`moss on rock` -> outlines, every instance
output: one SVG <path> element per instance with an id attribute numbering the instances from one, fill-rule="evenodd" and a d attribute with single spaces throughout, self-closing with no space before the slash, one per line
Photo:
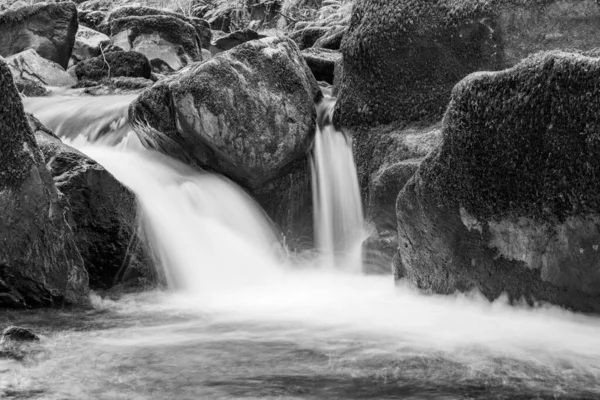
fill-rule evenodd
<path id="1" fill-rule="evenodd" d="M 397 201 L 398 230 L 400 239 L 398 267 L 416 287 L 440 293 L 478 289 L 491 300 L 506 292 L 511 299 L 541 300 L 585 311 L 600 311 L 600 277 L 597 266 L 600 261 L 600 191 L 596 182 L 600 172 L 600 59 L 566 52 L 545 52 L 530 57 L 514 67 L 500 72 L 479 72 L 469 76 L 456 85 L 444 119 L 441 145 L 423 161 L 418 171 L 402 190 Z"/>
<path id="2" fill-rule="evenodd" d="M 448 111 L 444 119 L 444 140 L 435 157 L 422 169 L 422 176 L 432 187 L 440 201 L 449 205 L 460 204 L 476 217 L 495 220 L 510 217 L 527 217 L 540 221 L 562 222 L 570 215 L 583 215 L 600 210 L 600 191 L 594 190 L 596 177 L 600 175 L 600 60 L 570 53 L 551 52 L 534 55 L 513 68 L 501 72 L 473 74 L 462 81 L 454 89 Z"/>
<path id="3" fill-rule="evenodd" d="M 138 77 L 148 79 L 151 77 L 152 72 L 150 63 L 144 54 L 134 51 L 121 52 L 113 51 L 100 56 L 82 61 L 75 66 L 75 73 L 78 79 L 82 81 L 87 80 L 97 81 L 105 78 L 126 77 Z"/>
<path id="4" fill-rule="evenodd" d="M 60 65 L 66 70 L 75 41 L 75 36 L 78 28 L 77 11 L 75 4 L 71 2 L 45 3 L 36 4 L 10 11 L 0 13 L 0 55 L 6 57 L 31 48 L 43 57 Z"/>

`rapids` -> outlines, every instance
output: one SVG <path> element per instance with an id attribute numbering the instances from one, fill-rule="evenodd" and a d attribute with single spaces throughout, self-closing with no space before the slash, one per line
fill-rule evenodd
<path id="1" fill-rule="evenodd" d="M 0 398 L 57 399 L 199 399 L 211 398 L 332 399 L 402 398 L 407 399 L 591 399 L 600 398 L 600 318 L 573 313 L 551 306 L 508 305 L 505 299 L 490 303 L 475 293 L 457 296 L 425 296 L 402 284 L 395 286 L 390 277 L 366 276 L 351 268 L 333 268 L 326 258 L 288 255 L 276 239 L 272 226 L 255 202 L 233 183 L 221 177 L 193 170 L 174 160 L 143 149 L 131 138 L 117 146 L 80 139 L 69 142 L 104 166 L 137 194 L 142 217 L 142 228 L 173 289 L 112 297 L 94 295 L 92 310 L 55 310 L 7 312 L 1 322 L 29 326 L 42 335 L 42 342 L 25 348 L 20 360 L 0 359 Z"/>

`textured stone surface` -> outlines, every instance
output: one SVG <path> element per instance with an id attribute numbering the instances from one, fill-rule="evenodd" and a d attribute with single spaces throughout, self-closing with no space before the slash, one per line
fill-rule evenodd
<path id="1" fill-rule="evenodd" d="M 75 242 L 82 256 L 90 281 L 90 289 L 106 289 L 111 287 L 122 278 L 130 265 L 141 270 L 141 251 L 137 234 L 138 223 L 137 218 L 137 205 L 134 193 L 96 162 L 77 150 L 63 143 L 58 138 L 51 136 L 37 121 L 32 120 L 31 124 L 36 124 L 35 134 L 37 143 L 42 151 L 57 188 L 63 193 L 70 205 L 70 224 L 75 235 Z"/>
<path id="2" fill-rule="evenodd" d="M 44 164 L 44 158 L 38 147 L 23 110 L 23 105 L 14 85 L 10 71 L 4 62 L 0 60 L 0 91 L 4 99 L 0 104 L 0 147 L 2 154 L 0 161 L 0 253 L 0 307 L 27 307 L 82 303 L 87 301 L 88 279 L 81 257 L 73 239 L 73 234 L 65 219 L 65 204 Z"/>
<path id="3" fill-rule="evenodd" d="M 139 96 L 130 109 L 131 121 L 137 125 L 138 136 L 145 145 L 175 157 L 189 164 L 224 174 L 251 192 L 275 221 L 288 221 L 280 225 L 284 230 L 297 225 L 306 226 L 306 220 L 310 219 L 309 208 L 303 216 L 300 209 L 310 202 L 310 182 L 306 158 L 315 128 L 315 112 L 314 100 L 320 98 L 321 92 L 295 44 L 287 39 L 268 38 L 245 43 L 202 64 L 196 65 L 179 75 L 159 82 Z M 294 222 L 299 217 L 303 222 Z"/>
<path id="4" fill-rule="evenodd" d="M 341 61 L 341 53 L 333 50 L 312 48 L 302 50 L 302 55 L 313 73 L 317 81 L 324 81 L 333 84 L 334 80 L 335 63 Z"/>
<path id="5" fill-rule="evenodd" d="M 107 78 L 128 77 L 150 79 L 152 72 L 151 67 L 147 58 L 144 54 L 134 51 L 126 51 L 120 52 L 117 51 L 113 52 L 109 52 L 91 59 L 85 60 L 77 64 L 74 68 L 75 74 L 79 80 L 90 80 L 95 81 Z"/>
<path id="6" fill-rule="evenodd" d="M 343 126 L 353 126 L 365 124 L 386 124 L 398 121 L 432 124 L 440 119 L 446 107 L 452 87 L 467 74 L 479 70 L 497 69 L 502 67 L 501 36 L 494 17 L 494 1 L 482 2 L 475 0 L 448 0 L 421 2 L 406 0 L 358 0 L 354 6 L 351 21 L 342 44 L 342 51 L 344 59 L 344 78 L 340 88 L 335 119 Z"/>
<path id="7" fill-rule="evenodd" d="M 0 55 L 5 57 L 16 54 L 28 49 L 34 49 L 40 56 L 56 63 L 66 70 L 75 41 L 75 37 L 78 27 L 77 12 L 75 4 L 70 2 L 62 3 L 40 3 L 0 14 Z"/>
<path id="8" fill-rule="evenodd" d="M 223 36 L 214 41 L 214 45 L 210 48 L 212 56 L 221 52 L 229 50 L 239 45 L 252 40 L 256 40 L 265 38 L 267 36 L 257 33 L 256 31 L 249 29 L 245 29 L 243 30 L 237 31 Z"/>
<path id="9" fill-rule="evenodd" d="M 33 49 L 29 49 L 17 54 L 7 57 L 6 61 L 15 79 L 23 81 L 28 81 L 48 86 L 72 86 L 77 83 L 77 79 L 72 76 L 68 73 L 59 65 L 42 57 Z"/>
<path id="10" fill-rule="evenodd" d="M 193 62 L 202 60 L 201 43 L 193 26 L 176 17 L 161 15 L 151 15 L 147 16 L 133 16 L 116 19 L 110 22 L 111 38 L 115 45 L 127 51 L 132 50 L 142 53 L 150 60 L 158 58 L 164 61 L 174 70 L 178 70 Z"/>
<path id="11" fill-rule="evenodd" d="M 96 57 L 101 55 L 102 47 L 110 43 L 110 38 L 106 35 L 84 26 L 80 26 L 77 32 L 74 46 L 71 58 L 71 65 L 76 64 L 84 60 Z"/>
<path id="12" fill-rule="evenodd" d="M 132 121 L 155 128 L 159 133 L 142 134 L 140 138 L 148 146 L 204 168 L 212 169 L 225 174 L 249 188 L 256 188 L 276 177 L 283 167 L 305 154 L 314 130 L 315 110 L 313 100 L 321 92 L 295 44 L 287 39 L 269 38 L 247 43 L 196 66 L 172 79 L 159 82 L 139 97 L 131 106 Z"/>
<path id="13" fill-rule="evenodd" d="M 179 19 L 181 21 L 192 25 L 196 31 L 198 43 L 198 47 L 208 49 L 210 48 L 212 34 L 210 29 L 210 25 L 206 20 L 196 17 L 187 17 L 178 13 L 156 8 L 139 6 L 125 6 L 116 9 L 110 13 L 107 19 L 109 23 L 117 19 L 135 16 L 167 16 Z"/>
<path id="14" fill-rule="evenodd" d="M 397 201 L 398 230 L 400 239 L 398 267 L 416 287 L 439 293 L 477 289 L 492 300 L 505 291 L 513 299 L 541 300 L 585 311 L 600 311 L 600 194 L 596 180 L 600 170 L 600 59 L 570 53 L 553 52 L 538 54 L 505 71 L 475 73 L 456 85 L 444 120 L 442 144 L 424 160 L 418 171 L 401 192 Z"/>

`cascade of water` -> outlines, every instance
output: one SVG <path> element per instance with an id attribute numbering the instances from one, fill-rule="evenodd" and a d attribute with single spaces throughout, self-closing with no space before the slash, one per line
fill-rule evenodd
<path id="1" fill-rule="evenodd" d="M 121 141 L 131 130 L 128 117 L 129 104 L 135 99 L 136 95 L 114 95 L 112 96 L 82 97 L 68 96 L 36 97 L 27 98 L 23 100 L 26 111 L 35 115 L 41 122 L 58 136 L 62 138 L 74 139 L 80 136 L 84 137 L 90 142 L 99 142 L 109 145 L 113 145 Z M 60 108 L 55 107 L 60 104 Z"/>
<path id="2" fill-rule="evenodd" d="M 313 196 L 315 228 L 315 239 L 320 253 L 328 265 L 334 265 L 345 270 L 357 272 L 362 269 L 361 250 L 361 244 L 365 237 L 364 220 L 356 167 L 353 159 L 351 138 L 346 136 L 331 125 L 326 123 L 318 123 L 311 163 L 313 178 Z M 334 102 L 328 101 L 321 104 L 318 109 L 319 114 L 318 121 L 324 121 L 331 118 L 323 115 L 331 113 Z"/>

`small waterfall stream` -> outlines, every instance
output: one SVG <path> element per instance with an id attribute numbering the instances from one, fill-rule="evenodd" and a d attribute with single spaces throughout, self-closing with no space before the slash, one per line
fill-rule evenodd
<path id="1" fill-rule="evenodd" d="M 362 206 L 356 168 L 352 152 L 352 139 L 340 131 L 335 129 L 331 123 L 319 123 L 316 132 L 313 153 L 311 159 L 313 182 L 315 241 L 319 250 L 327 265 L 334 265 L 344 270 L 358 272 L 362 271 L 361 246 L 362 242 L 365 238 L 364 221 Z M 332 111 L 335 103 L 331 100 L 320 103 L 318 110 L 318 121 L 330 121 Z"/>

